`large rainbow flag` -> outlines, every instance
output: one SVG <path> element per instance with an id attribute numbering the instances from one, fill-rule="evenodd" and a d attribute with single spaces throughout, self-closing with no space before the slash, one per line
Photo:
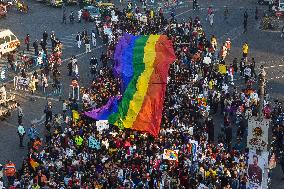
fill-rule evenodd
<path id="1" fill-rule="evenodd" d="M 119 41 L 116 47 L 114 57 L 115 62 L 114 73 L 116 76 L 121 78 L 122 82 L 121 86 L 122 96 L 118 101 L 116 97 L 112 97 L 106 105 L 100 108 L 86 113 L 86 115 L 95 119 L 107 119 L 109 123 L 117 126 L 121 128 L 128 128 L 150 133 L 151 135 L 156 136 L 159 134 L 163 106 L 168 74 L 169 66 L 176 59 L 173 47 L 171 41 L 164 35 L 134 36 L 126 33 Z"/>

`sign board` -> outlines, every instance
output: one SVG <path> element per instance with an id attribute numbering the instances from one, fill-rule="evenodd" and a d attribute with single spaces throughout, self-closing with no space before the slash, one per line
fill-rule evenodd
<path id="1" fill-rule="evenodd" d="M 247 143 L 247 147 L 252 150 L 258 150 L 265 151 L 267 150 L 268 140 L 268 132 L 270 120 L 268 119 L 263 119 L 262 121 L 258 121 L 253 118 L 252 118 L 248 120 L 248 132 Z"/>
<path id="2" fill-rule="evenodd" d="M 98 130 L 101 134 L 103 130 L 109 129 L 109 125 L 108 120 L 100 120 L 96 121 L 97 132 Z"/>
<path id="3" fill-rule="evenodd" d="M 178 161 L 178 156 L 179 150 L 175 150 L 165 149 L 164 148 L 163 159 L 174 161 Z"/>
<path id="4" fill-rule="evenodd" d="M 260 155 L 256 154 L 256 152 L 252 150 L 251 149 L 249 153 L 248 166 L 247 174 L 248 176 L 247 189 L 260 189 L 267 188 L 267 183 L 268 177 L 267 170 L 268 158 L 268 154 L 267 152 L 263 153 Z"/>

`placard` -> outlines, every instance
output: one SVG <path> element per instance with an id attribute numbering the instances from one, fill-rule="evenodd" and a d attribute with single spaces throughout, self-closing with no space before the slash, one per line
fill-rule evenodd
<path id="1" fill-rule="evenodd" d="M 256 150 L 267 151 L 268 139 L 268 131 L 270 120 L 268 119 L 263 119 L 262 121 L 258 121 L 253 118 L 252 118 L 248 120 L 248 132 L 247 143 L 247 147 L 252 150 Z"/>
<path id="2" fill-rule="evenodd" d="M 104 130 L 109 129 L 109 125 L 108 120 L 100 120 L 96 121 L 97 132 L 98 130 L 100 133 Z"/>
<path id="3" fill-rule="evenodd" d="M 250 149 L 248 163 L 248 168 L 247 172 L 248 178 L 247 189 L 258 189 L 267 188 L 267 183 L 268 175 L 264 173 L 267 173 L 267 169 L 266 171 L 268 160 L 268 154 L 266 153 L 261 154 L 263 155 L 257 155 L 255 151 L 251 150 Z"/>
<path id="4" fill-rule="evenodd" d="M 179 150 L 164 149 L 163 158 L 164 159 L 174 161 L 178 161 L 178 156 Z"/>

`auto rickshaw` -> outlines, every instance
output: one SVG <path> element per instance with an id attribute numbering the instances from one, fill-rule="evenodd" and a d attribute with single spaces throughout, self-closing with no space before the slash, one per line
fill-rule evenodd
<path id="1" fill-rule="evenodd" d="M 0 5 L 0 18 L 5 18 L 7 14 L 7 10 L 5 5 Z"/>

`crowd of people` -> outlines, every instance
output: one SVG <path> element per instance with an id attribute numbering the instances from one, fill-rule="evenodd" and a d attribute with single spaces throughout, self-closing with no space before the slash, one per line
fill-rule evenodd
<path id="1" fill-rule="evenodd" d="M 117 11 L 118 21 L 111 24 L 112 34 L 112 40 L 107 43 L 107 52 L 101 57 L 102 66 L 98 66 L 98 60 L 94 57 L 90 62 L 93 79 L 91 84 L 83 90 L 82 95 L 83 106 L 81 107 L 78 101 L 71 99 L 64 101 L 61 114 L 53 115 L 53 105 L 49 101 L 44 110 L 46 116 L 44 140 L 40 138 L 35 124 L 27 132 L 30 141 L 27 158 L 23 161 L 22 168 L 16 172 L 15 165 L 9 161 L 4 167 L 10 188 L 28 188 L 37 189 L 41 188 L 106 189 L 124 189 L 128 188 L 155 189 L 169 188 L 176 189 L 246 189 L 248 158 L 248 150 L 245 143 L 247 131 L 247 120 L 253 116 L 258 116 L 260 102 L 259 93 L 254 84 L 260 77 L 266 75 L 262 66 L 258 73 L 255 67 L 255 60 L 249 57 L 249 44 L 244 42 L 243 51 L 239 63 L 236 57 L 232 63 L 227 62 L 226 58 L 233 45 L 230 40 L 217 42 L 217 36 L 207 36 L 198 17 L 177 23 L 174 14 L 171 19 L 167 20 L 161 11 L 157 12 L 150 10 L 146 12 L 147 22 L 140 21 L 139 10 L 134 11 L 130 16 L 129 11 Z M 112 69 L 112 55 L 116 44 L 119 38 L 125 32 L 136 35 L 165 34 L 172 40 L 177 59 L 170 67 L 160 133 L 159 137 L 155 138 L 148 134 L 127 129 L 123 130 L 111 125 L 107 129 L 99 130 L 96 126 L 95 121 L 85 116 L 82 112 L 105 105 L 110 97 L 121 95 L 120 79 L 113 76 Z M 284 133 L 283 127 L 284 115 L 280 104 L 274 111 L 267 97 L 263 109 L 264 116 L 273 120 L 274 151 L 277 157 L 281 157 L 282 145 Z M 163 158 L 164 151 L 168 149 L 178 151 L 177 156 L 171 160 Z M 74 65 L 76 57 L 72 57 L 68 73 L 76 77 Z M 25 131 L 20 126 L 19 135 L 25 135 Z M 281 163 L 284 172 L 284 157 Z"/>

